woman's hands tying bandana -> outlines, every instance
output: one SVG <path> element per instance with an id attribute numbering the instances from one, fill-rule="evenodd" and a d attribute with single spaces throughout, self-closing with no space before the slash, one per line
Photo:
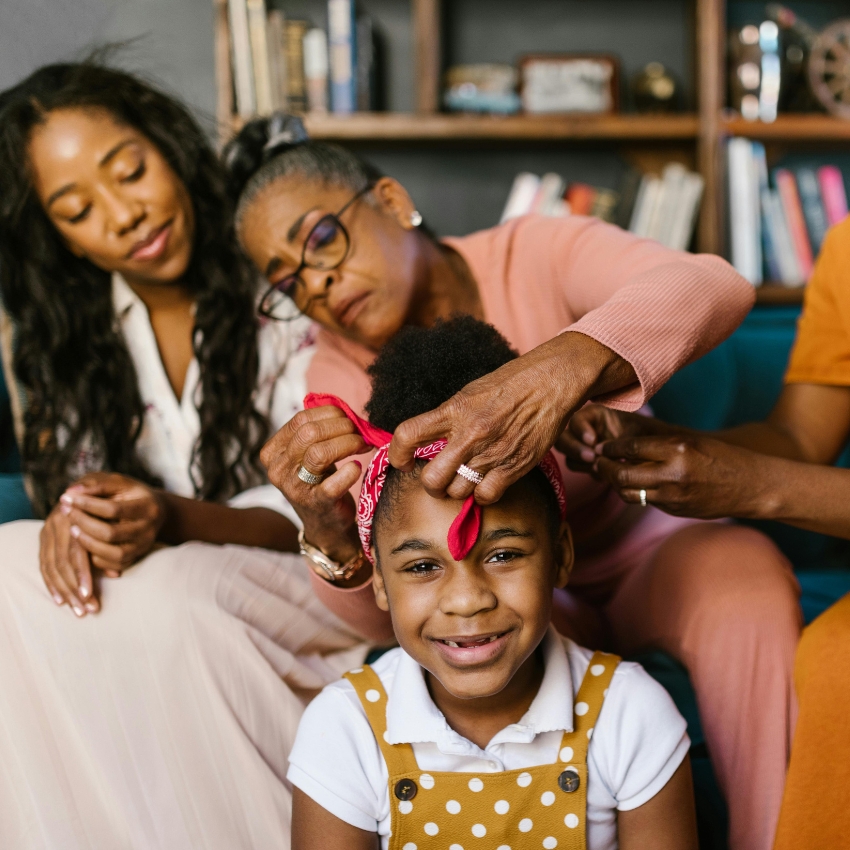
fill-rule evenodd
<path id="1" fill-rule="evenodd" d="M 349 491 L 359 478 L 362 468 L 358 461 L 351 461 L 337 468 L 337 463 L 369 449 L 352 423 L 339 408 L 323 406 L 300 412 L 269 440 L 261 452 L 261 460 L 267 468 L 270 482 L 281 490 L 303 522 L 305 538 L 334 561 L 345 563 L 359 551 L 360 545 L 357 531 L 355 502 Z M 318 484 L 307 484 L 297 476 L 302 464 L 307 471 L 324 479 Z"/>

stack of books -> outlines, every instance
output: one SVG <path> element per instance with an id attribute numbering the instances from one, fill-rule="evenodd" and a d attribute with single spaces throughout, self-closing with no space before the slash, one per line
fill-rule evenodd
<path id="1" fill-rule="evenodd" d="M 618 190 L 596 187 L 583 183 L 566 183 L 558 174 L 550 173 L 540 176 L 524 172 L 516 176 L 501 218 L 502 222 L 524 214 L 535 213 L 552 216 L 590 215 L 618 225 L 640 236 L 651 238 L 675 250 L 687 250 L 692 240 L 704 186 L 703 178 L 678 163 L 668 163 L 660 175 L 642 174 L 634 170 L 627 172 Z"/>
<path id="2" fill-rule="evenodd" d="M 832 164 L 819 167 L 777 168 L 769 173 L 763 144 L 741 138 L 729 139 L 727 150 L 729 190 L 731 260 L 736 269 L 756 286 L 767 280 L 787 286 L 803 286 L 809 278 L 827 230 L 848 216 L 848 202 L 842 171 Z"/>
<path id="3" fill-rule="evenodd" d="M 327 31 L 304 20 L 289 19 L 278 9 L 267 9 L 265 0 L 227 0 L 231 39 L 231 54 L 237 115 L 246 119 L 281 109 L 294 114 L 332 112 L 341 114 L 381 109 L 380 41 L 372 19 L 368 15 L 357 15 L 354 0 L 328 0 Z"/>

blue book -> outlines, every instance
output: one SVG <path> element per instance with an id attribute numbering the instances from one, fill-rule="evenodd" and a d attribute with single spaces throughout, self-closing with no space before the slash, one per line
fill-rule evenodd
<path id="1" fill-rule="evenodd" d="M 354 0 L 328 0 L 328 28 L 331 112 L 339 114 L 348 114 L 354 112 L 357 107 L 356 48 Z"/>
<path id="2" fill-rule="evenodd" d="M 762 222 L 761 233 L 763 259 L 765 267 L 767 280 L 777 282 L 783 280 L 777 244 L 775 244 L 777 236 L 776 224 L 773 220 L 765 147 L 762 143 L 753 141 L 752 146 L 752 154 L 758 180 L 759 202 Z"/>
<path id="3" fill-rule="evenodd" d="M 820 191 L 818 179 L 815 169 L 809 168 L 799 168 L 797 172 L 797 181 L 803 212 L 813 251 L 816 256 L 819 252 L 824 238 L 828 229 L 828 222 Z"/>

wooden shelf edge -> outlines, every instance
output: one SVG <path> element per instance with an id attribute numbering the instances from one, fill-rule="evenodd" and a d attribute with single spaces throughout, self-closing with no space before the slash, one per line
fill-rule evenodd
<path id="1" fill-rule="evenodd" d="M 805 286 L 795 287 L 791 287 L 773 283 L 766 283 L 756 288 L 756 304 L 762 306 L 780 306 L 784 305 L 789 306 L 802 304 Z"/>
<path id="2" fill-rule="evenodd" d="M 721 125 L 725 132 L 731 135 L 760 140 L 793 141 L 850 141 L 850 120 L 844 120 L 827 115 L 816 114 L 780 115 L 775 122 L 769 123 L 750 121 L 737 117 L 723 119 Z"/>
<path id="3" fill-rule="evenodd" d="M 566 115 L 538 116 L 483 116 L 459 114 L 369 113 L 355 113 L 350 115 L 307 115 L 304 119 L 307 130 L 315 139 L 362 141 L 481 140 L 619 140 L 672 140 L 695 139 L 698 131 L 697 115 L 615 115 L 593 116 Z M 237 131 L 244 121 L 235 117 L 232 130 Z"/>

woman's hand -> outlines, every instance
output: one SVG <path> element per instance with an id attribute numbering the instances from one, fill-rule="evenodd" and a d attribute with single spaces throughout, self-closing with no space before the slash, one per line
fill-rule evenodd
<path id="1" fill-rule="evenodd" d="M 305 539 L 340 564 L 355 556 L 360 547 L 356 525 L 356 506 L 349 491 L 359 478 L 362 468 L 360 462 L 352 461 L 337 468 L 336 464 L 348 457 L 365 452 L 368 447 L 351 422 L 340 409 L 332 406 L 323 406 L 299 412 L 267 442 L 261 453 L 261 459 L 268 471 L 269 480 L 280 489 L 303 522 Z M 297 478 L 301 465 L 315 475 L 326 476 L 320 484 L 310 485 Z"/>
<path id="2" fill-rule="evenodd" d="M 640 491 L 645 489 L 647 502 L 673 515 L 709 519 L 731 516 L 754 517 L 761 515 L 771 496 L 767 478 L 762 472 L 764 456 L 710 437 L 689 433 L 667 436 L 626 436 L 602 444 L 596 467 L 598 476 L 612 485 L 626 502 L 640 502 Z"/>
<path id="3" fill-rule="evenodd" d="M 557 440 L 556 447 L 565 455 L 568 467 L 574 471 L 587 473 L 597 477 L 596 465 L 599 455 L 597 448 L 605 442 L 628 436 L 668 434 L 677 431 L 674 427 L 654 419 L 638 414 L 619 411 L 597 404 L 587 404 L 573 415 L 566 429 Z"/>
<path id="4" fill-rule="evenodd" d="M 47 589 L 57 605 L 68 604 L 78 617 L 97 612 L 100 606 L 94 592 L 90 555 L 74 538 L 71 532 L 72 524 L 60 502 L 45 521 L 40 534 L 40 570 Z"/>
<path id="5" fill-rule="evenodd" d="M 165 519 L 165 504 L 156 490 L 134 479 L 115 473 L 96 472 L 86 475 L 69 488 L 60 498 L 59 509 L 70 522 L 70 534 L 89 555 L 92 566 L 104 571 L 108 577 L 116 577 L 151 551 Z"/>
<path id="6" fill-rule="evenodd" d="M 422 470 L 421 481 L 431 496 L 463 499 L 474 490 L 476 502 L 490 504 L 498 500 L 507 488 L 537 464 L 562 433 L 570 416 L 590 398 L 628 386 L 636 381 L 633 367 L 609 348 L 580 333 L 564 333 L 470 384 L 437 409 L 406 421 L 396 429 L 390 449 L 390 462 L 397 468 L 408 470 L 412 467 L 414 449 L 442 438 L 448 441 L 447 447 Z M 461 463 L 486 476 L 475 486 L 456 473 Z"/>

